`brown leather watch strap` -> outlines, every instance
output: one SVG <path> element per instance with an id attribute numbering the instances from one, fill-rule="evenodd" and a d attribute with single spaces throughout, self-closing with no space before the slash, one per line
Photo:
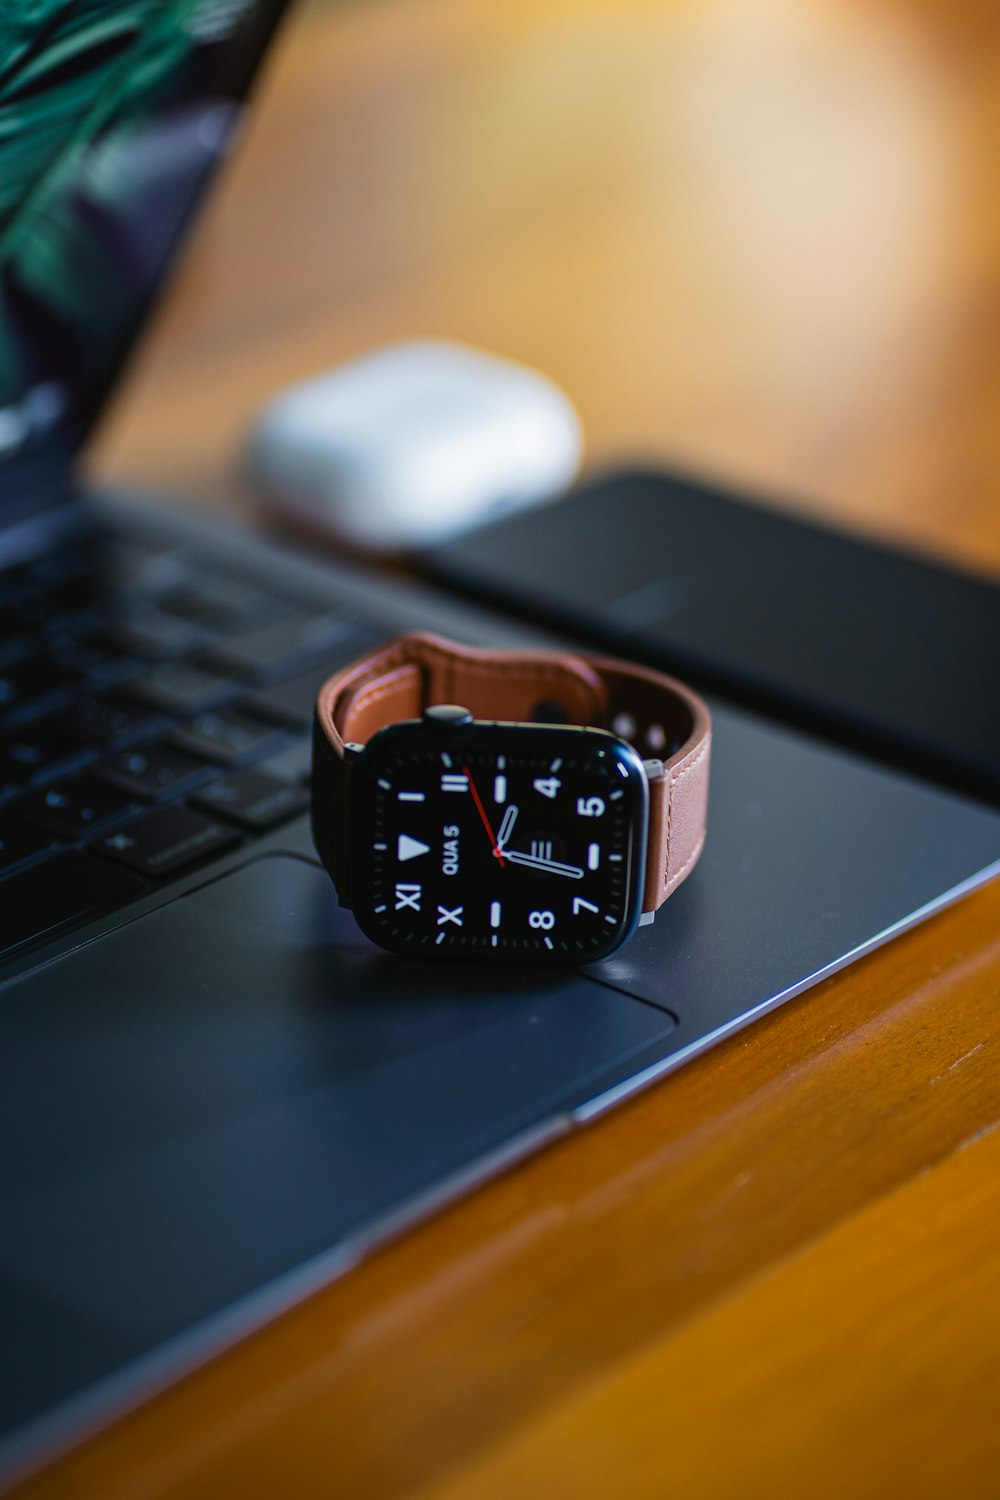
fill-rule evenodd
<path id="1" fill-rule="evenodd" d="M 655 912 L 693 869 L 702 850 L 706 834 L 711 744 L 711 720 L 709 710 L 699 695 L 678 680 L 646 667 L 607 658 L 587 657 L 589 664 L 598 672 L 608 689 L 610 705 L 609 722 L 594 727 L 610 728 L 632 744 L 645 758 L 654 757 L 662 763 L 662 771 L 649 777 L 649 822 L 643 912 Z"/>
<path id="2" fill-rule="evenodd" d="M 498 650 L 461 646 L 426 633 L 404 635 L 331 677 L 318 692 L 314 726 L 313 783 L 313 833 L 317 848 L 342 897 L 348 894 L 350 802 L 345 744 L 363 744 L 378 730 L 400 720 L 417 719 L 430 704 L 457 703 L 469 709 L 475 718 L 521 722 L 562 722 L 614 730 L 660 767 L 650 777 L 650 816 L 643 910 L 655 911 L 695 865 L 705 838 L 711 731 L 709 712 L 700 698 L 685 685 L 656 671 L 613 659 L 550 651 Z"/>

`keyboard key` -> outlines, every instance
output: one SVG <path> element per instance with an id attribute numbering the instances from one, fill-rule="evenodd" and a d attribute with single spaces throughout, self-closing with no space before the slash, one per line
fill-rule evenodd
<path id="1" fill-rule="evenodd" d="M 315 700 L 320 686 L 337 667 L 338 662 L 319 664 L 281 683 L 255 693 L 244 705 L 254 713 L 277 723 L 304 730 L 311 725 Z"/>
<path id="2" fill-rule="evenodd" d="M 261 832 L 276 826 L 305 809 L 309 803 L 309 794 L 303 787 L 281 781 L 259 770 L 251 769 L 224 775 L 203 789 L 192 800 L 195 805 L 223 817 L 250 831 Z"/>
<path id="3" fill-rule="evenodd" d="M 20 770 L 26 779 L 30 779 L 48 770 L 53 770 L 62 762 L 76 758 L 86 753 L 80 742 L 65 730 L 47 719 L 32 721 L 19 731 L 12 731 L 0 746 L 0 765 L 7 764 Z"/>
<path id="4" fill-rule="evenodd" d="M 95 576 L 90 559 L 77 548 L 65 548 L 58 553 L 48 554 L 35 560 L 24 568 L 18 601 L 23 618 L 46 623 L 91 608 L 97 601 L 101 588 L 100 579 Z"/>
<path id="5" fill-rule="evenodd" d="M 95 571 L 95 553 L 90 542 L 78 537 L 52 551 L 46 552 L 25 565 L 23 577 L 31 586 L 41 590 L 57 589 L 68 580 L 84 578 L 93 583 Z"/>
<path id="6" fill-rule="evenodd" d="M 169 614 L 156 610 L 145 610 L 108 626 L 103 636 L 111 652 L 155 659 L 169 659 L 192 653 L 205 647 L 212 639 L 211 634 Z"/>
<path id="7" fill-rule="evenodd" d="M 28 785 L 31 779 L 31 771 L 11 758 L 6 754 L 4 748 L 0 744 L 0 798 L 3 798 Z"/>
<path id="8" fill-rule="evenodd" d="M 100 783 L 92 775 L 83 775 L 66 781 L 58 782 L 46 789 L 20 797 L 7 808 L 8 814 L 39 828 L 65 842 L 71 842 L 106 820 L 128 810 L 132 801 Z"/>
<path id="9" fill-rule="evenodd" d="M 293 613 L 293 604 L 271 593 L 265 586 L 228 575 L 215 574 L 205 576 L 192 584 L 169 591 L 158 600 L 159 607 L 198 627 L 213 631 L 226 631 Z"/>
<path id="10" fill-rule="evenodd" d="M 180 806 L 172 806 L 153 813 L 102 839 L 91 847 L 135 872 L 155 878 L 164 878 L 175 875 L 208 858 L 238 845 L 241 839 L 234 829 L 223 827 L 198 813 Z"/>
<path id="11" fill-rule="evenodd" d="M 17 617 L 11 608 L 0 605 L 0 675 L 3 675 L 2 669 L 12 663 L 30 654 L 37 639 L 24 633 Z"/>
<path id="12" fill-rule="evenodd" d="M 178 586 L 193 576 L 189 560 L 182 550 L 172 550 L 172 544 L 162 548 L 130 539 L 104 538 L 99 549 L 98 562 L 105 592 L 110 598 L 139 595 L 149 598 Z"/>
<path id="13" fill-rule="evenodd" d="M 257 768 L 275 776 L 279 780 L 301 783 L 309 782 L 311 775 L 312 744 L 309 736 L 301 736 L 274 754 L 257 763 Z"/>
<path id="14" fill-rule="evenodd" d="M 102 763 L 92 774 L 103 783 L 129 796 L 150 801 L 167 792 L 175 791 L 204 777 L 209 770 L 204 763 L 167 744 L 154 742 L 121 751 L 109 761 Z"/>
<path id="15" fill-rule="evenodd" d="M 81 742 L 100 746 L 121 739 L 138 737 L 145 733 L 152 733 L 164 724 L 163 717 L 144 704 L 118 693 L 82 696 L 44 722 L 53 724 Z"/>
<path id="16" fill-rule="evenodd" d="M 99 914 L 122 904 L 141 892 L 141 882 L 131 875 L 76 851 L 68 851 L 6 879 L 0 886 L 0 949 L 6 952 L 67 925 Z"/>
<path id="17" fill-rule="evenodd" d="M 106 633 L 91 624 L 76 631 L 56 634 L 46 637 L 45 649 L 52 659 L 64 666 L 71 668 L 82 676 L 95 676 L 102 680 L 105 674 L 112 669 L 119 671 L 118 664 L 122 659 L 120 646 L 115 646 Z"/>
<path id="18" fill-rule="evenodd" d="M 200 715 L 171 734 L 170 742 L 191 753 L 224 765 L 258 756 L 270 745 L 278 746 L 285 739 L 275 727 L 232 710 L 214 710 Z"/>
<path id="19" fill-rule="evenodd" d="M 227 678 L 191 665 L 181 663 L 158 666 L 129 682 L 128 692 L 168 713 L 187 716 L 218 705 L 235 694 L 237 685 Z"/>
<path id="20" fill-rule="evenodd" d="M 315 657 L 324 656 L 348 642 L 358 640 L 356 651 L 360 652 L 364 644 L 357 635 L 356 627 L 341 616 L 300 611 L 288 617 L 230 636 L 212 651 L 210 659 L 224 670 L 235 672 L 246 678 L 275 679 L 291 674 Z"/>
<path id="21" fill-rule="evenodd" d="M 0 674 L 0 715 L 20 719 L 41 708 L 49 701 L 70 690 L 80 680 L 80 673 L 75 668 L 58 663 L 43 655 L 35 654 L 4 669 Z"/>
<path id="22" fill-rule="evenodd" d="M 33 588 L 25 590 L 12 601 L 12 608 L 22 628 L 50 628 L 65 617 L 81 613 L 94 605 L 95 599 L 92 581 L 74 580 L 71 584 L 58 590 L 41 591 Z"/>
<path id="23" fill-rule="evenodd" d="M 51 841 L 24 826 L 20 826 L 8 819 L 0 818 L 0 872 L 5 872 L 18 863 L 39 853 L 50 846 Z"/>

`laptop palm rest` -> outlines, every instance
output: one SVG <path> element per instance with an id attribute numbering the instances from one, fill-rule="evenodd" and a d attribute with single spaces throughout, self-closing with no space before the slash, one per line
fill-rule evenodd
<path id="1" fill-rule="evenodd" d="M 283 1291 L 278 1304 L 330 1275 L 357 1252 L 356 1235 L 393 1213 L 440 1201 L 461 1170 L 466 1183 L 504 1152 L 522 1153 L 543 1124 L 557 1131 L 565 1111 L 661 1047 L 677 1023 L 668 1011 L 633 1000 L 578 974 L 503 967 L 459 967 L 395 959 L 371 947 L 337 905 L 326 873 L 304 858 L 267 855 L 123 927 L 16 986 L 4 1020 L 3 1139 L 16 1145 L 0 1162 L 0 1326 L 18 1328 L 18 1337 L 0 1341 L 0 1431 L 130 1361 L 321 1255 L 312 1280 Z M 276 1303 L 243 1314 L 240 1332 Z"/>
<path id="2" fill-rule="evenodd" d="M 344 1269 L 372 1242 L 822 977 L 1000 869 L 1000 813 L 716 703 L 709 838 L 699 866 L 657 917 L 618 954 L 584 972 L 399 960 L 372 948 L 337 904 L 327 875 L 309 858 L 306 826 L 285 829 L 286 852 L 265 854 L 9 984 L 0 999 L 0 1231 L 0 1325 L 13 1334 L 0 1342 L 0 1431 L 25 1423 L 16 1440 L 23 1453 L 139 1396 Z M 38 1424 L 32 1417 L 66 1401 Z"/>

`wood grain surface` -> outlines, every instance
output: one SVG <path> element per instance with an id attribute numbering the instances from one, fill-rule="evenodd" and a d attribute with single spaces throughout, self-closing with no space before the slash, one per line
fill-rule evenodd
<path id="1" fill-rule="evenodd" d="M 101 476 L 138 476 L 208 507 L 241 504 L 232 461 L 255 408 L 275 387 L 384 340 L 423 333 L 459 337 L 541 365 L 579 401 L 594 462 L 635 454 L 725 478 L 850 526 L 1000 574 L 1000 196 L 1000 21 L 994 4 L 951 0 L 376 0 L 300 10 L 282 36 L 241 156 L 222 187 L 93 460 Z M 998 1496 L 1000 1474 L 1000 885 L 975 895 L 773 1014 L 624 1107 L 475 1194 L 22 1485 L 20 1500 L 193 1500 L 197 1497 L 470 1500 L 600 1497 Z"/>

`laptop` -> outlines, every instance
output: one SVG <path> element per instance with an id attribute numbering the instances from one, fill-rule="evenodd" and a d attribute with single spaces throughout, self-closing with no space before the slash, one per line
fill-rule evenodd
<path id="1" fill-rule="evenodd" d="M 512 614 L 490 613 L 445 590 L 304 558 L 256 537 L 83 485 L 78 458 L 214 168 L 231 146 L 248 84 L 283 7 L 274 0 L 47 3 L 0 12 L 0 1184 L 0 1468 L 8 1476 L 37 1465 L 339 1274 L 422 1216 L 604 1110 L 1000 870 L 1000 813 L 717 697 L 709 835 L 701 864 L 651 926 L 611 959 L 580 969 L 487 968 L 395 958 L 373 948 L 339 907 L 307 828 L 308 728 L 315 689 L 327 674 L 401 629 L 428 628 L 474 643 L 547 644 L 555 638 Z"/>

